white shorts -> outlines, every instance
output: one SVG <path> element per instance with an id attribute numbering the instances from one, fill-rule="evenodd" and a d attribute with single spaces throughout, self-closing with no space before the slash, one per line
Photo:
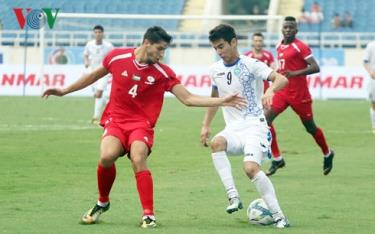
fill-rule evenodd
<path id="1" fill-rule="evenodd" d="M 370 79 L 370 81 L 368 85 L 369 99 L 370 97 L 371 102 L 375 102 L 375 79 Z"/>
<path id="2" fill-rule="evenodd" d="M 106 76 L 101 78 L 93 84 L 92 83 L 91 88 L 94 95 L 98 89 L 99 90 L 103 91 L 103 96 L 101 97 L 109 99 L 108 98 L 110 94 L 111 84 L 112 80 L 112 76 L 110 75 L 106 75 Z"/>
<path id="3" fill-rule="evenodd" d="M 225 129 L 218 133 L 213 139 L 216 137 L 221 136 L 225 138 L 227 142 L 227 147 L 226 152 L 230 155 L 236 155 L 240 154 L 244 155 L 244 161 L 251 161 L 255 162 L 259 165 L 261 165 L 262 161 L 271 158 L 271 152 L 270 148 L 271 142 L 271 134 L 268 126 L 266 121 L 264 117 L 258 117 L 249 119 L 248 119 L 240 124 L 237 124 L 233 126 L 226 126 Z"/>

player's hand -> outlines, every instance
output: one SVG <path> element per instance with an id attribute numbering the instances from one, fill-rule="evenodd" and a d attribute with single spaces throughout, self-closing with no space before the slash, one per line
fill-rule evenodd
<path id="1" fill-rule="evenodd" d="M 272 104 L 272 100 L 274 95 L 274 92 L 270 90 L 267 89 L 267 90 L 262 97 L 262 104 L 265 109 L 270 109 Z"/>
<path id="2" fill-rule="evenodd" d="M 42 95 L 42 98 L 47 98 L 51 95 L 58 96 L 64 96 L 65 94 L 63 90 L 61 89 L 55 88 L 52 88 L 45 90 Z"/>
<path id="3" fill-rule="evenodd" d="M 209 140 L 210 134 L 211 132 L 210 127 L 208 127 L 202 126 L 200 136 L 200 142 L 204 147 L 208 147 L 209 145 Z"/>
<path id="4" fill-rule="evenodd" d="M 234 93 L 236 94 L 227 95 L 229 96 L 224 97 L 223 106 L 230 106 L 240 110 L 247 105 L 245 98 L 241 97 L 240 97 L 239 93 Z"/>
<path id="5" fill-rule="evenodd" d="M 372 79 L 375 79 L 375 72 L 371 72 L 370 75 Z"/>
<path id="6" fill-rule="evenodd" d="M 296 76 L 294 72 L 293 71 L 289 71 L 287 70 L 283 72 L 282 71 L 282 75 L 283 75 L 288 78 L 291 77 Z"/>

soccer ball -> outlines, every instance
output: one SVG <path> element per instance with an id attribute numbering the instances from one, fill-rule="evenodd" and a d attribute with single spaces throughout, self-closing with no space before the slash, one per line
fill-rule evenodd
<path id="1" fill-rule="evenodd" d="M 248 207 L 247 212 L 248 219 L 250 223 L 258 225 L 269 225 L 274 223 L 274 221 L 272 217 L 272 215 L 263 199 L 259 198 L 251 202 Z"/>

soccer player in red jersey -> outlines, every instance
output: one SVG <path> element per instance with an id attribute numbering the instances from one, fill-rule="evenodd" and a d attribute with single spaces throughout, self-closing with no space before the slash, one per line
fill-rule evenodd
<path id="1" fill-rule="evenodd" d="M 103 113 L 101 124 L 104 128 L 100 150 L 100 156 L 97 169 L 97 178 L 99 197 L 95 206 L 84 214 L 81 220 L 83 224 L 92 224 L 97 222 L 101 214 L 110 208 L 109 194 L 116 175 L 115 161 L 120 157 L 127 154 L 133 166 L 138 192 L 143 211 L 141 228 L 151 228 L 156 226 L 153 203 L 153 182 L 151 173 L 147 166 L 146 160 L 151 151 L 154 137 L 154 127 L 158 119 L 163 102 L 164 94 L 167 91 L 171 92 L 177 97 L 179 101 L 188 106 L 227 106 L 242 108 L 246 103 L 237 93 L 221 98 L 211 98 L 194 95 L 187 91 L 177 78 L 171 68 L 159 62 L 171 41 L 172 37 L 161 27 L 155 26 L 148 29 L 144 35 L 142 44 L 137 48 L 121 48 L 112 50 L 104 59 L 101 66 L 81 78 L 67 88 L 59 89 L 55 88 L 47 89 L 43 94 L 43 98 L 50 95 L 61 96 L 82 89 L 88 86 L 111 72 L 113 79 L 110 100 Z"/>
<path id="2" fill-rule="evenodd" d="M 283 40 L 277 46 L 277 58 L 279 63 L 278 70 L 281 74 L 285 75 L 289 80 L 289 84 L 283 89 L 275 93 L 271 108 L 265 111 L 265 114 L 269 125 L 272 124 L 273 120 L 289 106 L 298 114 L 307 132 L 311 134 L 323 153 L 324 157 L 323 166 L 323 174 L 328 175 L 332 169 L 334 153 L 328 146 L 322 130 L 314 123 L 312 108 L 312 99 L 307 84 L 306 75 L 317 73 L 320 69 L 317 63 L 313 57 L 311 49 L 303 42 L 295 37 L 298 31 L 295 17 L 287 16 L 284 21 L 282 27 Z M 285 166 L 285 160 L 280 156 L 275 155 L 268 172 L 268 176 L 274 174 L 278 168 Z M 280 150 L 272 148 L 272 152 Z M 276 136 L 273 140 L 276 141 Z"/>
<path id="3" fill-rule="evenodd" d="M 257 32 L 252 35 L 252 45 L 253 49 L 245 53 L 245 55 L 259 60 L 263 62 L 273 69 L 276 67 L 274 62 L 274 58 L 271 52 L 268 51 L 263 49 L 264 45 L 264 37 L 262 33 L 258 32 Z M 270 125 L 270 130 L 272 137 L 271 146 L 272 154 L 276 158 L 280 158 L 281 156 L 279 150 L 279 149 L 276 138 L 276 133 L 273 124 Z M 270 85 L 268 80 L 264 80 L 266 81 L 263 81 L 264 85 L 264 91 L 266 91 Z"/>

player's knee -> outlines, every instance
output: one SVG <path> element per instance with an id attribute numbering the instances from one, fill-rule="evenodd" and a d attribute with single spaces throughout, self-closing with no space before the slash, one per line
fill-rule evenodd
<path id="1" fill-rule="evenodd" d="M 134 171 L 137 172 L 145 170 L 147 170 L 147 166 L 146 162 L 147 156 L 146 154 L 140 154 L 134 153 L 130 155 L 130 157 L 133 167 Z"/>
<path id="2" fill-rule="evenodd" d="M 211 143 L 211 150 L 214 152 L 224 151 L 226 148 L 226 143 L 225 139 L 221 137 L 216 137 L 218 138 L 214 138 Z"/>
<path id="3" fill-rule="evenodd" d="M 256 162 L 250 161 L 245 161 L 244 164 L 244 170 L 247 175 L 250 179 L 254 179 L 252 178 L 260 171 L 260 167 Z"/>
<path id="4" fill-rule="evenodd" d="M 112 165 L 116 160 L 119 156 L 118 153 L 113 151 L 114 150 L 109 149 L 107 150 L 102 150 L 100 157 L 100 162 L 103 167 L 108 167 L 112 166 Z"/>

